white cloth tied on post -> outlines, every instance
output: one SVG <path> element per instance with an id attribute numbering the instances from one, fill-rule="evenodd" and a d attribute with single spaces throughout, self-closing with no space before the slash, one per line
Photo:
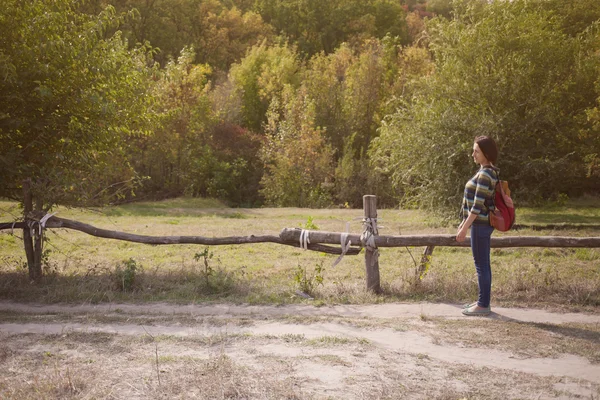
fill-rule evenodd
<path id="1" fill-rule="evenodd" d="M 310 231 L 302 229 L 300 236 L 300 247 L 305 250 L 309 249 L 308 248 L 308 244 L 310 244 L 310 242 L 309 235 Z"/>
<path id="2" fill-rule="evenodd" d="M 39 222 L 39 230 L 40 234 L 42 233 L 42 229 L 45 229 L 46 222 L 54 215 L 57 213 L 55 211 L 55 213 L 43 215 L 45 216 L 41 218 Z"/>
<path id="3" fill-rule="evenodd" d="M 341 241 L 341 248 L 342 252 L 340 256 L 336 259 L 332 265 L 332 267 L 335 267 L 342 259 L 349 249 L 352 244 L 351 240 L 348 240 L 349 233 L 348 232 L 348 225 L 350 224 L 347 224 L 347 232 L 341 234 L 340 243 Z"/>

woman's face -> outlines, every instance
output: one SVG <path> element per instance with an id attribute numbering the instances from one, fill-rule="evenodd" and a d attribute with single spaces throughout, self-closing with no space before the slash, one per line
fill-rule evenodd
<path id="1" fill-rule="evenodd" d="M 472 156 L 474 160 L 474 162 L 480 165 L 489 165 L 490 163 L 484 155 L 479 147 L 478 143 L 474 143 Z"/>

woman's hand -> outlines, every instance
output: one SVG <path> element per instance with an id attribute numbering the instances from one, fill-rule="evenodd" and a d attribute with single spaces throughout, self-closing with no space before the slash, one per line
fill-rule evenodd
<path id="1" fill-rule="evenodd" d="M 457 242 L 462 242 L 465 240 L 467 232 L 467 229 L 464 228 L 464 224 L 461 224 L 461 226 L 459 226 L 459 228 L 457 232 L 456 239 Z"/>
<path id="2" fill-rule="evenodd" d="M 470 212 L 468 218 L 462 221 L 458 228 L 456 239 L 457 242 L 462 242 L 465 240 L 467 233 L 475 219 L 476 219 L 477 215 Z"/>

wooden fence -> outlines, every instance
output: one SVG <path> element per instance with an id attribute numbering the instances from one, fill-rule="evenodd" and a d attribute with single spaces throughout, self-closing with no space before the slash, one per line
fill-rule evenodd
<path id="1" fill-rule="evenodd" d="M 98 237 L 155 245 L 181 244 L 222 245 L 264 243 L 273 243 L 297 247 L 330 254 L 349 255 L 358 255 L 364 247 L 365 251 L 366 286 L 369 291 L 380 292 L 380 282 L 378 256 L 379 248 L 390 247 L 425 246 L 420 268 L 422 273 L 427 261 L 436 246 L 463 247 L 470 247 L 469 241 L 457 242 L 454 235 L 410 235 L 388 236 L 378 234 L 377 219 L 376 196 L 364 195 L 363 200 L 364 217 L 363 221 L 364 229 L 362 234 L 357 234 L 321 231 L 310 231 L 296 228 L 292 229 L 284 228 L 278 236 L 273 235 L 255 236 L 256 235 L 213 238 L 198 236 L 153 236 L 139 235 L 97 228 L 91 225 L 59 217 L 30 214 L 24 222 L 0 223 L 0 230 L 22 229 L 26 231 L 50 228 L 65 228 L 80 231 Z M 516 236 L 491 237 L 491 248 L 527 247 L 600 248 L 600 237 Z"/>

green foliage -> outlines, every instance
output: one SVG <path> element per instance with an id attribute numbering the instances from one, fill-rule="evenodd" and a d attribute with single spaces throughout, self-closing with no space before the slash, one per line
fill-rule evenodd
<path id="1" fill-rule="evenodd" d="M 400 53 L 399 38 L 388 36 L 381 40 L 368 39 L 354 49 L 347 45 L 340 46 L 334 53 L 327 55 L 316 55 L 309 62 L 303 83 L 308 94 L 315 103 L 316 114 L 315 119 L 317 126 L 324 128 L 326 137 L 337 153 L 338 158 L 342 156 L 345 145 L 352 135 L 355 153 L 365 152 L 371 141 L 377 134 L 377 129 L 388 104 L 393 96 L 401 94 L 402 89 L 398 81 L 402 81 L 400 74 L 402 67 Z"/>
<path id="2" fill-rule="evenodd" d="M 194 195 L 209 196 L 226 200 L 229 204 L 239 206 L 254 206 L 261 203 L 258 195 L 259 183 L 262 176 L 262 166 L 259 153 L 265 138 L 239 126 L 226 123 L 221 123 L 212 127 L 208 141 L 217 160 L 204 171 L 197 171 L 203 173 L 191 174 L 194 179 Z"/>
<path id="3" fill-rule="evenodd" d="M 432 263 L 432 257 L 429 253 L 428 255 L 423 256 L 420 264 L 418 268 L 416 268 L 416 274 L 418 277 L 418 281 L 416 278 L 415 282 L 422 281 L 428 273 L 431 267 Z"/>
<path id="4" fill-rule="evenodd" d="M 449 18 L 453 9 L 452 4 L 452 0 L 428 0 L 426 5 L 427 11 L 434 13 L 434 14 L 443 16 Z"/>
<path id="5" fill-rule="evenodd" d="M 169 63 L 157 76 L 157 82 L 153 89 L 159 107 L 158 122 L 154 135 L 137 139 L 135 148 L 138 153 L 135 164 L 136 170 L 141 174 L 150 178 L 139 193 L 157 197 L 169 197 L 185 195 L 194 197 L 201 196 L 225 199 L 234 204 L 251 205 L 257 201 L 257 193 L 261 172 L 258 156 L 261 139 L 247 130 L 233 124 L 221 122 L 213 107 L 213 100 L 210 94 L 211 86 L 207 76 L 212 72 L 210 66 L 193 64 L 195 56 L 193 49 L 185 48 L 178 59 Z"/>
<path id="6" fill-rule="evenodd" d="M 558 195 L 556 201 L 557 206 L 562 207 L 566 206 L 566 205 L 569 200 L 569 196 L 564 193 L 558 193 Z"/>
<path id="7" fill-rule="evenodd" d="M 9 0 L 0 8 L 0 29 L 3 33 L 0 43 L 0 70 L 3 74 L 0 84 L 0 173 L 0 196 L 16 199 L 22 197 L 22 181 L 31 179 L 34 201 L 38 209 L 48 209 L 56 203 L 75 205 L 101 203 L 113 198 L 127 194 L 135 182 L 135 176 L 129 164 L 126 143 L 128 138 L 145 134 L 151 123 L 150 115 L 147 111 L 152 99 L 146 95 L 149 84 L 148 49 L 144 47 L 129 48 L 118 31 L 113 34 L 115 27 L 133 15 L 117 17 L 113 7 L 107 7 L 96 15 L 80 14 L 72 8 L 72 2 L 67 0 L 52 1 L 40 0 L 25 2 Z"/>
<path id="8" fill-rule="evenodd" d="M 319 285 L 323 285 L 324 279 L 322 275 L 324 271 L 323 266 L 323 261 L 322 261 L 316 265 L 313 273 L 309 275 L 307 272 L 307 268 L 302 266 L 298 265 L 294 273 L 294 281 L 300 291 L 311 296 L 314 295 L 314 291 Z"/>
<path id="9" fill-rule="evenodd" d="M 391 45 L 391 49 L 387 48 L 381 40 L 368 40 L 364 42 L 360 51 L 346 71 L 342 95 L 343 99 L 342 113 L 344 120 L 344 125 L 347 129 L 343 139 L 344 148 L 337 153 L 343 155 L 339 158 L 335 174 L 335 195 L 338 204 L 347 202 L 355 207 L 360 207 L 362 203 L 362 196 L 366 194 L 378 194 L 383 191 L 375 186 L 377 172 L 372 169 L 366 154 L 372 140 L 376 137 L 387 87 L 386 64 L 392 69 L 397 66 L 395 43 L 388 37 L 387 43 Z"/>
<path id="10" fill-rule="evenodd" d="M 135 149 L 139 151 L 136 157 L 136 171 L 152 179 L 146 183 L 146 191 L 171 195 L 181 194 L 189 182 L 188 174 L 199 173 L 198 168 L 192 168 L 191 163 L 210 163 L 211 153 L 205 154 L 207 130 L 211 123 L 210 103 L 208 99 L 208 75 L 211 71 L 210 67 L 203 65 L 193 65 L 194 51 L 190 48 L 185 48 L 178 59 L 167 64 L 165 68 L 156 74 L 157 81 L 153 88 L 153 94 L 157 100 L 157 113 L 158 121 L 154 134 L 149 137 L 142 137 L 137 140 Z M 198 155 L 202 161 L 194 160 Z"/>
<path id="11" fill-rule="evenodd" d="M 184 47 L 192 47 L 196 49 L 194 64 L 209 64 L 213 68 L 225 72 L 233 62 L 238 62 L 250 47 L 273 37 L 273 28 L 265 23 L 259 14 L 250 10 L 241 11 L 233 6 L 226 6 L 223 1 L 209 0 L 98 0 L 94 2 L 85 2 L 82 9 L 91 13 L 97 12 L 100 4 L 112 4 L 119 13 L 133 9 L 138 11 L 140 18 L 128 20 L 120 27 L 131 43 L 151 43 L 157 50 L 153 57 L 162 65 L 166 65 L 171 59 L 177 58 Z"/>
<path id="12" fill-rule="evenodd" d="M 348 123 L 349 133 L 355 136 L 353 141 L 357 152 L 366 151 L 369 147 L 372 139 L 375 135 L 381 116 L 378 112 L 383 94 L 383 81 L 385 74 L 383 59 L 383 48 L 380 41 L 371 40 L 364 43 L 363 51 L 358 56 L 355 62 L 348 68 L 344 91 L 344 110 L 345 118 Z"/>
<path id="13" fill-rule="evenodd" d="M 280 96 L 285 86 L 298 87 L 301 69 L 295 48 L 286 44 L 281 44 L 270 46 L 264 40 L 262 43 L 251 48 L 246 56 L 238 63 L 233 65 L 230 70 L 229 78 L 235 89 L 233 95 L 239 96 L 241 103 L 242 125 L 256 132 L 260 130 L 266 121 L 266 113 L 271 102 L 274 97 Z"/>
<path id="14" fill-rule="evenodd" d="M 277 32 L 287 37 L 293 42 L 298 44 L 299 51 L 303 54 L 310 57 L 323 51 L 328 54 L 333 52 L 344 42 L 360 42 L 367 38 L 374 37 L 380 38 L 389 33 L 394 36 L 401 36 L 405 42 L 408 40 L 406 32 L 405 12 L 400 2 L 389 0 L 336 0 L 326 1 L 304 0 L 257 0 L 253 8 L 261 14 L 265 21 L 271 24 Z"/>
<path id="15" fill-rule="evenodd" d="M 379 195 L 382 204 L 393 204 L 394 199 L 389 195 L 392 191 L 385 176 L 371 164 L 366 151 L 377 134 L 382 116 L 390 109 L 394 109 L 392 99 L 403 94 L 408 68 L 404 64 L 398 38 L 387 36 L 382 40 L 367 40 L 356 52 L 347 46 L 341 46 L 334 54 L 314 56 L 308 66 L 303 86 L 315 105 L 315 124 L 325 129 L 323 134 L 334 151 L 334 158 L 337 163 L 333 191 L 337 204 L 349 203 L 354 206 L 361 206 L 362 196 L 367 193 Z"/>
<path id="16" fill-rule="evenodd" d="M 544 8 L 549 11 L 561 21 L 561 29 L 566 33 L 572 36 L 576 36 L 587 30 L 592 25 L 600 19 L 600 2 L 593 0 L 540 0 Z"/>
<path id="17" fill-rule="evenodd" d="M 357 208 L 362 206 L 362 199 L 364 194 L 378 194 L 382 188 L 374 185 L 374 180 L 377 172 L 370 168 L 370 163 L 363 150 L 357 155 L 357 151 L 353 149 L 355 134 L 346 140 L 346 146 L 344 149 L 343 156 L 338 162 L 335 172 L 335 188 L 336 204 L 342 204 L 347 203 L 353 207 Z M 381 206 L 382 203 L 378 197 L 378 202 Z"/>
<path id="18" fill-rule="evenodd" d="M 500 168 L 521 202 L 600 191 L 600 72 L 598 23 L 600 3 L 593 0 L 487 2 L 476 0 L 395 1 L 391 0 L 152 0 L 93 0 L 82 2 L 39 0 L 24 3 L 8 0 L 0 12 L 0 183 L 0 195 L 14 199 L 22 197 L 22 181 L 31 180 L 36 208 L 48 209 L 54 204 L 82 205 L 134 198 L 133 189 L 146 199 L 187 195 L 220 198 L 233 205 L 256 206 L 264 201 L 274 205 L 329 206 L 333 203 L 359 206 L 364 193 L 376 194 L 381 205 L 427 206 L 454 213 L 464 182 L 473 171 L 468 156 L 473 137 L 482 133 L 496 137 L 501 148 Z"/>
<path id="19" fill-rule="evenodd" d="M 570 196 L 600 189 L 599 181 L 588 178 L 586 160 L 600 148 L 600 135 L 588 120 L 586 112 L 596 105 L 598 94 L 594 85 L 599 69 L 598 57 L 592 55 L 597 46 L 589 35 L 569 36 L 561 32 L 562 21 L 548 12 L 541 4 L 522 1 L 485 3 L 474 1 L 454 1 L 455 19 L 435 18 L 428 25 L 430 47 L 435 60 L 435 73 L 414 84 L 414 97 L 400 101 L 398 111 L 387 118 L 381 129 L 381 136 L 371 154 L 379 166 L 390 173 L 396 186 L 404 193 L 403 203 L 436 208 L 452 214 L 458 207 L 464 183 L 474 171 L 469 156 L 474 136 L 490 135 L 496 138 L 500 148 L 499 167 L 519 200 L 546 198 L 549 193 L 563 192 Z"/>
<path id="20" fill-rule="evenodd" d="M 57 268 L 57 264 L 51 261 L 52 250 L 47 248 L 42 251 L 41 256 L 41 267 L 45 275 L 53 274 L 55 275 L 58 273 Z M 43 240 L 47 243 L 49 240 L 46 236 Z"/>
<path id="21" fill-rule="evenodd" d="M 315 113 L 315 125 L 324 129 L 323 133 L 328 143 L 332 145 L 334 150 L 339 151 L 343 148 L 344 137 L 348 134 L 348 124 L 345 118 L 344 109 L 344 94 L 347 71 L 351 64 L 355 62 L 355 56 L 353 51 L 349 46 L 344 44 L 339 47 L 336 51 L 328 55 L 318 54 L 311 58 L 306 69 L 302 85 L 307 94 L 314 103 Z"/>
<path id="22" fill-rule="evenodd" d="M 135 280 L 137 272 L 140 268 L 137 263 L 133 258 L 127 260 L 122 262 L 122 264 L 118 265 L 115 270 L 115 279 L 120 290 L 125 291 L 132 291 L 134 287 Z"/>

